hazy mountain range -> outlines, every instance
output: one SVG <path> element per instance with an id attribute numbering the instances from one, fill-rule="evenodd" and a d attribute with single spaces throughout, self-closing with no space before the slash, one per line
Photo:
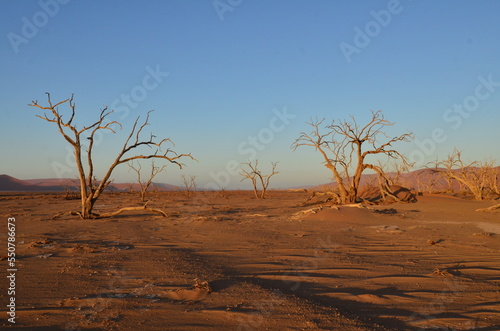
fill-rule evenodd
<path id="1" fill-rule="evenodd" d="M 79 181 L 75 179 L 65 178 L 55 178 L 33 179 L 21 180 L 8 175 L 2 174 L 4 175 L 0 175 L 0 191 L 7 192 L 54 192 L 75 191 L 79 191 Z M 116 192 L 133 190 L 136 191 L 140 189 L 139 183 L 111 183 L 107 190 Z M 155 186 L 160 191 L 176 191 L 182 189 L 178 186 L 161 183 L 156 183 L 149 188 L 154 190 Z"/>
<path id="2" fill-rule="evenodd" d="M 79 182 L 77 179 L 65 178 L 54 178 L 21 180 L 4 174 L 0 176 L 0 192 L 50 192 L 79 191 Z M 408 188 L 419 191 L 437 191 L 449 189 L 449 184 L 438 174 L 434 173 L 429 169 L 421 169 L 406 173 L 400 174 L 397 183 Z M 107 190 L 115 192 L 122 192 L 131 190 L 136 191 L 140 190 L 140 185 L 137 183 L 111 183 Z M 149 190 L 168 191 L 175 191 L 184 190 L 184 188 L 179 186 L 162 183 L 153 183 Z M 363 174 L 361 180 L 361 186 L 368 185 L 377 185 L 377 174 Z M 309 190 L 322 190 L 326 188 L 335 186 L 336 182 L 330 182 L 323 184 L 314 186 L 292 187 L 295 189 L 306 188 Z M 460 188 L 456 180 L 452 185 L 452 190 L 457 190 Z M 388 172 L 388 177 L 395 178 L 396 174 L 392 172 Z M 500 180 L 500 167 L 495 167 L 499 174 L 497 179 Z"/>

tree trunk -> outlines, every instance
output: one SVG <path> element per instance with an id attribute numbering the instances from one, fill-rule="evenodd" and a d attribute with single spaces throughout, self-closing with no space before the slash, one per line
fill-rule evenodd
<path id="1" fill-rule="evenodd" d="M 356 203 L 357 195 L 357 190 L 353 189 L 354 190 L 351 190 L 347 197 L 346 205 L 347 204 Z"/>
<path id="2" fill-rule="evenodd" d="M 253 180 L 253 182 L 254 194 L 257 199 L 259 199 L 259 196 L 257 188 L 257 184 L 255 180 Z"/>
<path id="3" fill-rule="evenodd" d="M 260 195 L 260 199 L 265 199 L 266 189 L 267 188 L 263 187 Z"/>
<path id="4" fill-rule="evenodd" d="M 82 196 L 82 208 L 81 217 L 84 219 L 88 219 L 93 218 L 93 213 L 92 213 L 94 205 L 97 199 L 93 199 L 92 197 L 88 197 L 84 200 Z"/>

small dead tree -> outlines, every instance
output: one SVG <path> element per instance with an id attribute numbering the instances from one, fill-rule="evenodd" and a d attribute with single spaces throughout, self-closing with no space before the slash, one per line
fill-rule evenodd
<path id="1" fill-rule="evenodd" d="M 295 151 L 298 147 L 305 146 L 314 147 L 322 156 L 326 167 L 331 170 L 338 187 L 338 193 L 330 192 L 340 204 L 355 203 L 358 197 L 359 186 L 362 173 L 367 169 L 371 169 L 378 175 L 380 187 L 382 194 L 394 197 L 390 191 L 390 182 L 381 167 L 374 164 L 366 162 L 369 156 L 386 156 L 393 159 L 399 159 L 405 166 L 409 165 L 405 157 L 391 146 L 397 142 L 407 142 L 414 138 L 412 133 L 407 133 L 394 137 L 387 136 L 385 129 L 395 124 L 385 120 L 382 111 L 372 112 L 372 119 L 365 125 L 360 125 L 352 115 L 350 122 L 346 120 L 332 123 L 323 127 L 325 119 L 312 121 L 308 123 L 313 129 L 310 133 L 302 132 L 299 137 L 291 146 Z"/>
<path id="2" fill-rule="evenodd" d="M 247 179 L 251 179 L 255 195 L 257 199 L 264 199 L 270 182 L 271 177 L 280 172 L 276 171 L 277 162 L 271 162 L 272 169 L 270 174 L 266 175 L 262 174 L 261 170 L 258 167 L 258 160 L 255 160 L 255 163 L 249 162 L 241 164 L 248 167 L 248 169 L 242 169 L 240 174 L 244 177 L 241 181 Z M 260 183 L 261 191 L 259 195 L 258 188 L 258 183 Z"/>
<path id="3" fill-rule="evenodd" d="M 161 167 L 159 167 L 155 166 L 154 159 L 151 163 L 151 170 L 148 179 L 145 181 L 142 180 L 141 172 L 142 168 L 140 162 L 136 167 L 132 162 L 128 163 L 128 165 L 132 171 L 133 170 L 137 175 L 138 181 L 138 183 L 140 187 L 140 200 L 143 204 L 145 201 L 146 192 L 151 185 L 153 180 L 159 173 L 163 172 L 166 167 L 166 164 Z"/>
<path id="4" fill-rule="evenodd" d="M 449 154 L 447 159 L 439 162 L 437 161 L 433 163 L 435 167 L 432 171 L 439 174 L 443 177 L 447 177 L 448 180 L 455 180 L 460 183 L 470 191 L 476 200 L 483 200 L 485 197 L 485 190 L 487 187 L 487 179 L 483 172 L 478 161 L 471 162 L 466 164 L 462 159 L 461 155 L 461 151 L 459 151 L 455 148 L 453 152 Z"/>
<path id="5" fill-rule="evenodd" d="M 170 138 L 156 141 L 153 134 L 146 140 L 141 139 L 141 134 L 149 122 L 150 110 L 147 114 L 143 123 L 139 124 L 139 116 L 135 121 L 131 131 L 118 154 L 105 173 L 100 182 L 94 181 L 95 176 L 94 163 L 92 155 L 94 144 L 94 138 L 97 132 L 108 130 L 116 134 L 115 126 L 122 127 L 118 121 L 108 121 L 107 117 L 114 112 L 105 107 L 100 112 L 98 120 L 90 125 L 79 129 L 74 122 L 76 111 L 73 95 L 69 98 L 54 104 L 49 93 L 47 92 L 48 106 L 40 106 L 37 101 L 33 101 L 29 106 L 35 107 L 48 112 L 52 115 L 45 114 L 36 116 L 46 121 L 55 124 L 59 132 L 73 148 L 80 182 L 81 202 L 81 212 L 74 212 L 84 219 L 109 216 L 116 213 L 105 215 L 99 215 L 93 212 L 93 207 L 98 199 L 109 184 L 112 173 L 118 165 L 140 159 L 163 159 L 175 164 L 181 168 L 180 159 L 185 158 L 195 159 L 189 154 L 178 154 L 169 148 L 164 151 L 160 151 L 165 143 L 171 142 Z M 154 153 L 130 155 L 134 151 L 141 147 L 153 147 Z M 65 119 L 58 107 L 66 104 L 70 107 L 69 118 Z M 82 150 L 85 140 L 88 141 L 87 151 Z M 130 210 L 137 207 L 129 207 L 125 210 Z M 87 166 L 83 166 L 86 160 Z M 145 205 L 142 209 L 147 209 Z"/>
<path id="6" fill-rule="evenodd" d="M 391 180 L 392 185 L 399 185 L 408 187 L 412 185 L 403 178 L 403 174 L 408 172 L 408 165 L 404 163 L 393 162 L 392 167 L 392 173 L 390 177 L 390 182 Z M 384 170 L 382 162 L 378 164 L 383 168 Z"/>
<path id="7" fill-rule="evenodd" d="M 499 184 L 500 176 L 500 167 L 495 167 L 495 160 L 489 160 L 487 161 L 481 162 L 480 169 L 484 177 L 485 175 L 486 184 L 490 193 L 493 195 L 500 196 L 500 188 Z"/>
<path id="8" fill-rule="evenodd" d="M 182 174 L 181 177 L 183 183 L 185 187 L 186 193 L 186 194 L 189 198 L 194 191 L 195 193 L 197 188 L 196 185 L 196 181 L 195 183 L 196 176 L 190 176 L 189 178 Z"/>
<path id="9" fill-rule="evenodd" d="M 65 192 L 64 199 L 67 200 L 78 200 L 81 198 L 80 197 L 77 190 L 78 184 L 78 180 L 76 179 L 70 179 L 65 181 L 61 184 L 63 184 L 65 188 Z"/>
<path id="10" fill-rule="evenodd" d="M 425 168 L 415 171 L 413 174 L 417 187 L 417 191 L 421 193 L 433 193 L 436 191 L 436 187 L 437 183 L 440 178 L 437 174 L 431 170 L 433 169 Z"/>
<path id="11" fill-rule="evenodd" d="M 426 170 L 429 170 L 429 176 L 432 176 L 430 183 L 433 188 L 433 192 L 440 193 L 442 185 L 439 185 L 443 179 L 446 184 L 446 188 L 443 188 L 444 192 L 450 194 L 454 192 L 454 185 L 456 181 L 454 177 L 444 175 L 444 173 L 436 170 L 440 167 L 442 162 L 437 159 L 428 163 L 431 166 Z M 463 183 L 458 181 L 459 185 L 459 192 L 463 192 Z"/>

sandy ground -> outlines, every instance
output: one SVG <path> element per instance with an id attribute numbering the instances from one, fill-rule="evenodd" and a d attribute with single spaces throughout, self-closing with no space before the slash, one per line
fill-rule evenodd
<path id="1" fill-rule="evenodd" d="M 78 209 L 79 201 L 51 195 L 0 195 L 1 227 L 1 256 L 7 252 L 7 218 L 16 217 L 16 324 L 8 323 L 7 308 L 8 298 L 7 260 L 0 261 L 0 325 L 3 329 L 46 330 L 385 330 L 500 330 L 500 211 L 481 213 L 474 209 L 490 206 L 493 202 L 478 202 L 443 196 L 421 196 L 418 203 L 375 206 L 374 210 L 343 207 L 337 210 L 325 206 L 316 213 L 304 214 L 300 212 L 318 206 L 300 206 L 309 193 L 271 192 L 266 200 L 256 200 L 251 192 L 201 193 L 192 198 L 178 192 L 151 194 L 151 206 L 161 208 L 170 215 L 166 218 L 142 211 L 125 213 L 109 219 L 85 220 L 67 215 L 52 219 L 58 213 Z M 107 194 L 98 202 L 97 211 L 112 211 L 123 206 L 137 205 L 138 196 L 129 194 Z"/>

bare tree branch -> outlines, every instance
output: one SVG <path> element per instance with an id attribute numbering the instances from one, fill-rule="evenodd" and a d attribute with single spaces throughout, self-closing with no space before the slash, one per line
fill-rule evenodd
<path id="1" fill-rule="evenodd" d="M 487 170 L 494 164 L 492 163 L 483 163 L 476 161 L 465 163 L 462 159 L 462 152 L 455 148 L 451 154 L 449 154 L 446 160 L 433 162 L 434 168 L 430 170 L 438 174 L 450 181 L 454 180 L 466 187 L 473 195 L 476 200 L 484 200 L 489 189 L 494 191 L 496 186 L 490 187 L 493 183 L 489 176 L 493 176 L 496 185 L 497 172 Z"/>
<path id="2" fill-rule="evenodd" d="M 325 119 L 312 121 L 308 123 L 313 128 L 310 134 L 302 132 L 292 145 L 294 150 L 301 146 L 310 146 L 315 148 L 322 156 L 326 167 L 331 170 L 338 187 L 341 204 L 356 202 L 361 176 L 365 169 L 375 170 L 380 177 L 383 173 L 382 169 L 370 163 L 365 162 L 366 157 L 377 155 L 385 155 L 392 158 L 401 160 L 405 166 L 409 165 L 406 159 L 402 154 L 392 147 L 393 143 L 410 141 L 413 137 L 413 133 L 408 133 L 394 137 L 388 137 L 385 132 L 386 127 L 395 125 L 385 119 L 381 111 L 372 112 L 372 119 L 362 127 L 352 115 L 350 121 L 334 121 L 324 127 L 325 133 L 321 133 L 323 123 Z M 365 145 L 371 145 L 370 149 L 366 149 Z"/>
<path id="3" fill-rule="evenodd" d="M 54 104 L 49 93 L 46 93 L 48 106 L 40 106 L 37 101 L 33 101 L 29 106 L 35 107 L 44 111 L 43 115 L 36 116 L 48 122 L 56 124 L 59 132 L 72 147 L 74 152 L 77 168 L 79 175 L 82 207 L 82 211 L 77 213 L 83 218 L 91 218 L 97 216 L 93 211 L 93 206 L 99 197 L 110 183 L 111 176 L 115 168 L 120 164 L 141 159 L 163 159 L 175 164 L 182 168 L 183 164 L 179 161 L 184 158 L 195 160 L 190 154 L 178 154 L 169 148 L 162 152 L 162 145 L 167 142 L 172 142 L 168 138 L 157 142 L 151 133 L 148 140 L 141 140 L 141 134 L 145 127 L 149 125 L 149 118 L 151 111 L 147 113 L 145 120 L 137 129 L 140 116 L 135 121 L 133 127 L 124 144 L 113 163 L 109 166 L 101 181 L 97 182 L 94 172 L 94 162 L 93 158 L 94 138 L 98 131 L 108 131 L 115 133 L 114 125 L 121 127 L 120 123 L 116 121 L 108 121 L 107 117 L 114 112 L 108 110 L 107 106 L 101 109 L 98 120 L 78 130 L 74 122 L 76 111 L 73 95 L 69 98 Z M 87 132 L 91 132 L 87 138 L 89 142 L 86 153 L 87 167 L 83 166 L 83 159 L 81 135 Z M 142 146 L 146 146 L 153 149 L 153 153 L 147 154 L 140 153 L 133 155 L 127 155 Z M 67 104 L 70 109 L 70 115 L 67 121 L 63 121 L 63 116 L 58 107 Z M 46 114 L 49 110 L 53 117 Z M 153 164 L 153 170 L 156 169 Z"/>
<path id="4" fill-rule="evenodd" d="M 141 202 L 145 202 L 145 199 L 146 193 L 148 189 L 151 185 L 153 180 L 159 173 L 163 172 L 166 167 L 166 164 L 161 167 L 159 167 L 155 166 L 154 159 L 151 163 L 151 169 L 150 174 L 147 180 L 146 181 L 142 181 L 141 176 L 142 178 L 141 173 L 142 167 L 140 163 L 136 166 L 132 162 L 128 163 L 129 168 L 132 170 L 137 174 L 138 182 L 138 183 L 140 187 L 140 196 Z"/>
<path id="5" fill-rule="evenodd" d="M 252 162 L 242 163 L 250 169 L 242 169 L 240 174 L 244 177 L 241 181 L 247 179 L 251 179 L 254 190 L 254 193 L 257 199 L 264 199 L 269 185 L 271 177 L 280 172 L 276 171 L 277 162 L 271 162 L 272 169 L 270 174 L 266 175 L 262 174 L 261 170 L 259 170 L 258 165 L 258 160 L 255 160 L 254 165 Z M 261 187 L 261 191 L 258 195 L 257 179 L 259 180 Z"/>
<path id="6" fill-rule="evenodd" d="M 196 176 L 191 176 L 188 178 L 183 174 L 182 173 L 181 178 L 186 190 L 186 194 L 188 197 L 190 196 L 192 192 L 196 192 L 196 181 L 195 183 Z"/>

